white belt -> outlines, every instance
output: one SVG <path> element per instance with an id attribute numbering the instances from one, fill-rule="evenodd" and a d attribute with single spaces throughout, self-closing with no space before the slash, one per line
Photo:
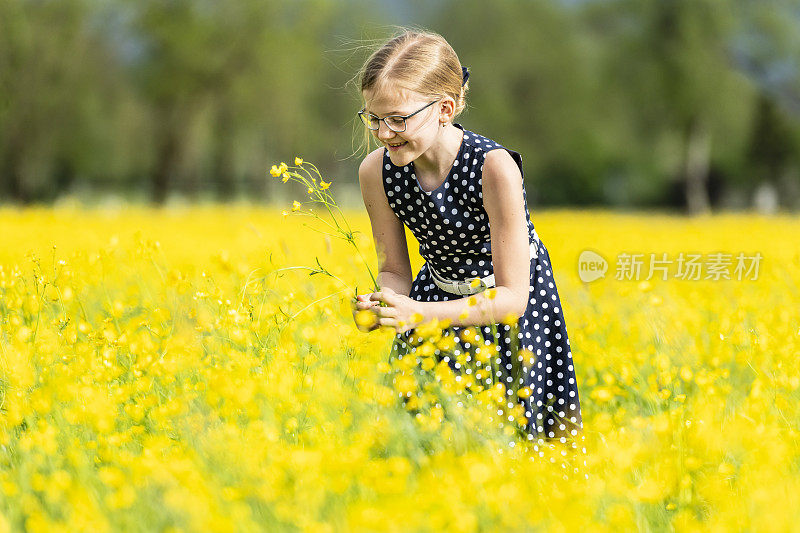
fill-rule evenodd
<path id="1" fill-rule="evenodd" d="M 482 278 L 470 278 L 464 281 L 457 281 L 449 280 L 436 273 L 429 262 L 427 262 L 428 268 L 431 273 L 433 281 L 443 291 L 459 295 L 471 295 L 481 292 L 487 288 L 495 286 L 495 280 L 494 273 Z M 534 233 L 534 241 L 530 243 L 529 249 L 531 259 L 537 258 L 539 241 L 538 236 Z M 471 287 L 471 283 L 476 279 L 480 281 L 475 287 Z"/>

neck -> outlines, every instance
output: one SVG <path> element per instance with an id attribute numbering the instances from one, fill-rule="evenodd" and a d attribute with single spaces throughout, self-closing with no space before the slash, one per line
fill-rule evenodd
<path id="1" fill-rule="evenodd" d="M 441 176 L 449 171 L 450 167 L 459 151 L 463 135 L 463 131 L 449 122 L 446 127 L 441 128 L 436 139 L 427 151 L 414 160 L 414 166 L 417 171 L 426 174 L 433 174 L 437 176 Z"/>

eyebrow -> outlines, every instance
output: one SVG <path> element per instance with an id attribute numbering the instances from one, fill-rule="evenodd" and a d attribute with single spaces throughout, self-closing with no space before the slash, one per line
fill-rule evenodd
<path id="1" fill-rule="evenodd" d="M 392 110 L 394 111 L 390 111 L 384 116 L 395 115 L 404 115 L 408 114 L 400 111 Z M 377 116 L 377 114 L 370 110 L 369 109 L 365 108 L 366 111 L 373 114 Z"/>

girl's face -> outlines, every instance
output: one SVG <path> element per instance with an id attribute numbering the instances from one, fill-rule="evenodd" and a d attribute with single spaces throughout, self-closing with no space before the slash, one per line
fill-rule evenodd
<path id="1" fill-rule="evenodd" d="M 440 129 L 439 112 L 439 106 L 435 103 L 406 119 L 406 130 L 398 133 L 390 129 L 382 119 L 378 123 L 380 127 L 376 130 L 370 130 L 373 136 L 382 144 L 387 147 L 392 162 L 398 166 L 403 166 L 414 160 L 421 154 L 427 151 L 437 138 Z M 383 118 L 389 115 L 408 115 L 422 108 L 434 100 L 411 91 L 401 90 L 396 95 L 376 94 L 367 89 L 364 93 L 366 104 L 366 111 Z"/>

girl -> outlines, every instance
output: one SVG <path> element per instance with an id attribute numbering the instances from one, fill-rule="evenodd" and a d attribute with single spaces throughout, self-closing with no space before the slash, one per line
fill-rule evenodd
<path id="1" fill-rule="evenodd" d="M 469 325 L 498 346 L 497 367 L 512 368 L 512 358 L 522 357 L 511 346 L 527 349 L 520 379 L 533 393 L 523 401 L 527 415 L 527 439 L 569 441 L 574 449 L 583 426 L 569 340 L 547 250 L 534 229 L 527 208 L 520 154 L 453 122 L 465 107 L 468 73 L 449 44 L 439 34 L 405 30 L 373 53 L 361 71 L 361 91 L 365 105 L 358 115 L 381 146 L 367 155 L 359 167 L 359 181 L 379 256 L 378 292 L 358 296 L 355 310 L 370 309 L 377 315 L 373 329 L 386 325 L 397 329 L 393 351 L 406 341 L 420 317 L 450 321 L 458 344 L 458 333 Z M 419 252 L 426 261 L 413 279 L 403 225 L 409 228 L 420 244 Z M 499 336 L 495 339 L 489 324 L 494 324 Z M 471 294 L 478 305 L 467 306 Z M 518 342 L 512 343 L 510 337 L 517 331 Z"/>

